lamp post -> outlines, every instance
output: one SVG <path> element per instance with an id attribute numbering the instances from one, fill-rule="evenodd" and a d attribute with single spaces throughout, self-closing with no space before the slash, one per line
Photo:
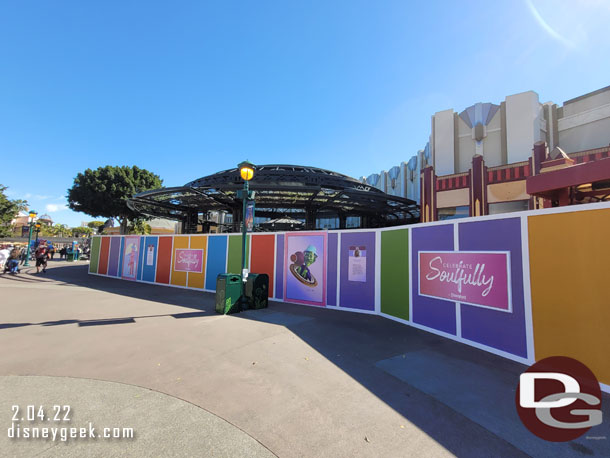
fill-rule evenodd
<path id="1" fill-rule="evenodd" d="M 242 194 L 243 207 L 242 208 L 242 261 L 241 278 L 242 282 L 241 289 L 241 304 L 245 304 L 245 283 L 247 279 L 246 268 L 246 240 L 247 232 L 246 219 L 247 201 L 249 197 L 249 181 L 253 178 L 255 167 L 254 165 L 246 160 L 238 165 L 240 171 L 240 175 L 244 182 Z"/>
<path id="2" fill-rule="evenodd" d="M 39 244 L 38 243 L 39 234 L 41 226 L 41 225 L 38 221 L 35 225 L 36 229 L 36 236 L 35 245 Z"/>
<path id="3" fill-rule="evenodd" d="M 30 247 L 34 220 L 37 216 L 37 212 L 33 211 L 30 211 L 28 217 L 29 215 L 29 231 L 28 242 L 26 252 L 26 259 L 24 265 L 24 266 L 29 267 L 30 251 Z"/>

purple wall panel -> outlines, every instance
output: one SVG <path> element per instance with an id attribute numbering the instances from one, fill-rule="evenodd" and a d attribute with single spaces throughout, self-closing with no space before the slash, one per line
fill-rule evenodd
<path id="1" fill-rule="evenodd" d="M 337 288 L 337 257 L 338 233 L 329 233 L 328 236 L 327 261 L 327 294 L 326 299 L 327 305 L 336 306 Z"/>
<path id="2" fill-rule="evenodd" d="M 374 311 L 375 307 L 375 232 L 343 232 L 341 236 L 340 261 L 340 307 Z M 357 282 L 348 280 L 349 258 L 349 246 L 366 246 L 366 282 Z"/>
<path id="3" fill-rule="evenodd" d="M 512 313 L 503 312 L 462 304 L 461 311 L 462 337 L 518 356 L 527 357 L 527 348 L 525 322 L 521 241 L 520 218 L 464 223 L 459 224 L 459 245 L 460 251 L 510 251 L 510 274 L 512 286 L 511 290 L 512 298 Z"/>
<path id="4" fill-rule="evenodd" d="M 285 237 L 282 233 L 277 235 L 276 252 L 276 265 L 275 270 L 276 274 L 275 283 L 275 299 L 283 299 L 284 268 L 284 241 Z"/>
<path id="5" fill-rule="evenodd" d="M 121 242 L 122 237 L 111 237 L 110 250 L 108 268 L 108 276 L 118 276 L 118 270 L 119 258 Z"/>
<path id="6" fill-rule="evenodd" d="M 412 320 L 416 323 L 451 334 L 456 335 L 456 306 L 454 302 L 427 297 L 419 296 L 419 274 L 418 255 L 419 251 L 454 251 L 454 229 L 452 224 L 416 228 L 412 229 L 412 255 L 413 289 Z"/>

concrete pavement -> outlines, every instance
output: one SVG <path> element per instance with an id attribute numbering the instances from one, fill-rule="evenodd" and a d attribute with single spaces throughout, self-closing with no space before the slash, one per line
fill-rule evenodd
<path id="1" fill-rule="evenodd" d="M 513 407 L 514 390 L 523 366 L 470 347 L 378 317 L 273 302 L 268 309 L 227 316 L 215 315 L 213 294 L 86 275 L 86 264 L 54 261 L 46 275 L 25 274 L 0 277 L 0 376 L 47 376 L 48 395 L 68 380 L 76 384 L 70 392 L 78 393 L 78 410 L 86 410 L 91 422 L 122 421 L 121 411 L 111 406 L 121 405 L 121 386 L 128 390 L 144 389 L 159 396 L 159 402 L 140 403 L 138 430 L 150 440 L 117 441 L 113 446 L 131 456 L 166 456 L 169 435 L 163 433 L 165 424 L 180 430 L 180 400 L 186 401 L 184 431 L 169 436 L 198 444 L 191 432 L 194 424 L 229 424 L 224 433 L 202 439 L 245 445 L 253 453 L 272 453 L 281 457 L 304 456 L 352 457 L 357 456 L 610 456 L 609 440 L 580 440 L 564 444 L 552 444 L 533 437 L 521 424 Z M 7 388 L 0 391 L 0 422 L 4 425 L 12 414 L 5 408 L 25 392 Z M 22 440 L 10 440 L 5 448 L 5 433 L 0 440 L 0 455 L 13 456 L 33 446 Z M 200 450 L 199 456 L 222 456 L 213 449 L 169 447 L 175 456 L 192 456 L 192 450 Z M 77 441 L 54 449 L 73 454 L 73 446 L 95 452 Z M 112 382 L 116 390 L 92 387 L 93 380 Z M 101 390 L 109 401 L 86 403 L 88 392 L 95 399 Z M 2 378 L 3 386 L 19 387 L 15 377 Z M 158 408 L 163 397 L 175 410 Z M 192 422 L 194 406 L 205 410 Z M 72 402 L 67 395 L 60 403 Z M 608 399 L 604 398 L 606 419 Z M 590 435 L 603 436 L 592 429 Z"/>

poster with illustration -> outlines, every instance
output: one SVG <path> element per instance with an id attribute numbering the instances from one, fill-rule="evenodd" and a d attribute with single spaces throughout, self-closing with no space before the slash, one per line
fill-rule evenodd
<path id="1" fill-rule="evenodd" d="M 326 257 L 327 233 L 304 233 L 294 234 L 288 233 L 285 238 L 285 261 L 284 284 L 285 292 L 284 296 L 286 301 L 322 306 L 326 305 Z"/>
<path id="2" fill-rule="evenodd" d="M 348 272 L 348 281 L 366 283 L 367 266 L 366 265 L 366 246 L 350 246 L 349 249 Z"/>
<path id="3" fill-rule="evenodd" d="M 128 236 L 124 238 L 122 274 L 122 278 L 126 279 L 135 280 L 137 279 L 138 262 L 139 258 L 140 236 Z"/>

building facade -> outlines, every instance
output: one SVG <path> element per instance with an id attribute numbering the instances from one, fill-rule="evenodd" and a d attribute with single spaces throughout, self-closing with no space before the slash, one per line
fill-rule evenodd
<path id="1" fill-rule="evenodd" d="M 420 203 L 422 222 L 533 209 L 553 205 L 555 201 L 528 194 L 526 187 L 527 178 L 549 168 L 541 165 L 564 156 L 570 160 L 562 162 L 562 167 L 608 158 L 610 147 L 610 86 L 567 101 L 561 107 L 552 102 L 541 103 L 537 93 L 530 91 L 508 96 L 501 103 L 477 103 L 458 113 L 452 109 L 437 112 L 432 116 L 429 143 L 407 162 L 361 180 L 389 193 L 396 192 Z M 533 152 L 537 144 L 537 155 Z"/>

